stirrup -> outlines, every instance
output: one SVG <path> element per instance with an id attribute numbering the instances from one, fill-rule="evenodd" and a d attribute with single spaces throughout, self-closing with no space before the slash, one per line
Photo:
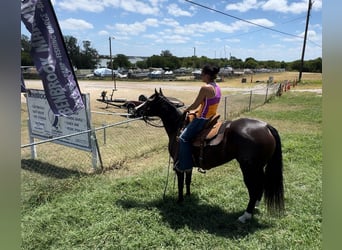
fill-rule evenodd
<path id="1" fill-rule="evenodd" d="M 199 166 L 197 170 L 199 170 L 197 171 L 203 174 L 206 174 L 206 170 L 205 170 L 201 168 Z"/>

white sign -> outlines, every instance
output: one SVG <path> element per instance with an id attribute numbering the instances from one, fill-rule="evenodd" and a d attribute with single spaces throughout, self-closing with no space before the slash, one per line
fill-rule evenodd
<path id="1" fill-rule="evenodd" d="M 72 115 L 66 117 L 62 116 L 56 116 L 50 108 L 43 90 L 29 89 L 27 91 L 27 101 L 31 136 L 40 139 L 50 139 L 56 137 L 68 135 L 88 130 L 90 129 L 90 120 L 89 95 L 82 94 L 82 97 L 85 104 L 85 108 Z M 55 140 L 54 142 L 84 150 L 91 151 L 91 143 L 90 132 Z"/>

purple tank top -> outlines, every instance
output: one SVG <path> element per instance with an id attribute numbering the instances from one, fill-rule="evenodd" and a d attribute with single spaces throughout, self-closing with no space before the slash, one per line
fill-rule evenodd
<path id="1" fill-rule="evenodd" d="M 215 83 L 208 83 L 211 85 L 215 88 L 215 96 L 211 98 L 205 98 L 205 99 L 202 103 L 200 113 L 200 117 L 205 118 L 209 118 L 217 113 L 217 109 L 221 98 L 221 91 L 219 86 Z"/>

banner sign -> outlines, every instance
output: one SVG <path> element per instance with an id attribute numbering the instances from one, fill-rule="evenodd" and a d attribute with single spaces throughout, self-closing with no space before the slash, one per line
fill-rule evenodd
<path id="1" fill-rule="evenodd" d="M 21 18 L 26 27 L 31 34 L 31 54 L 38 72 L 42 79 L 46 98 L 53 113 L 58 116 L 69 116 L 84 108 L 84 104 L 74 71 L 69 59 L 61 32 L 55 13 L 51 4 L 50 0 L 22 0 L 21 5 Z"/>
<path id="2" fill-rule="evenodd" d="M 82 94 L 83 100 L 85 104 L 85 108 L 69 116 L 56 116 L 49 107 L 45 93 L 43 90 L 27 89 L 27 104 L 29 116 L 30 130 L 30 136 L 41 139 L 46 139 L 73 134 L 84 131 L 90 130 L 90 121 L 89 94 L 87 95 Z M 89 151 L 92 149 L 91 144 L 90 132 L 88 132 L 56 140 L 55 143 L 61 144 Z"/>

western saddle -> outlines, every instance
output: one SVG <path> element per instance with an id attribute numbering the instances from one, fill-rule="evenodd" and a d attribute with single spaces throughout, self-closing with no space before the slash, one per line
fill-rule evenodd
<path id="1" fill-rule="evenodd" d="M 217 145 L 223 140 L 224 136 L 225 128 L 227 127 L 228 121 L 219 121 L 220 115 L 216 114 L 211 117 L 208 120 L 204 127 L 194 139 L 193 138 L 192 145 L 195 147 L 199 147 L 200 149 L 199 160 L 199 164 L 198 168 L 199 172 L 204 173 L 206 172 L 203 168 L 203 158 L 204 148 L 207 146 L 213 146 Z M 191 122 L 193 118 L 189 118 L 189 122 Z M 189 114 L 193 115 L 197 114 L 191 113 Z"/>

